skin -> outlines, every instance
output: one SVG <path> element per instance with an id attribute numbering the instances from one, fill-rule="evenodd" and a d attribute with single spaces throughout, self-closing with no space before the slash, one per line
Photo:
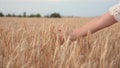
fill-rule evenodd
<path id="1" fill-rule="evenodd" d="M 81 27 L 74 30 L 70 33 L 70 38 L 71 40 L 75 40 L 83 36 L 87 36 L 86 35 L 89 30 L 92 34 L 93 33 L 99 30 L 109 26 L 116 23 L 117 22 L 112 15 L 108 12 L 106 13 L 100 17 L 92 20 L 86 24 Z"/>

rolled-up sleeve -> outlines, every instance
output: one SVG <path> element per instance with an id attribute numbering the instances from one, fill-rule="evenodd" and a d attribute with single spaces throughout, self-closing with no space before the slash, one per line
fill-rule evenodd
<path id="1" fill-rule="evenodd" d="M 109 9 L 110 14 L 114 17 L 116 21 L 120 21 L 120 3 L 118 4 L 117 4 Z"/>

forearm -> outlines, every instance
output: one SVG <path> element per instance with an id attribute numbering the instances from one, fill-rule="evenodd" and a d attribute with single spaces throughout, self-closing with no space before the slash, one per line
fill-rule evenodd
<path id="1" fill-rule="evenodd" d="M 74 30 L 70 35 L 71 39 L 74 40 L 82 36 L 85 36 L 89 30 L 92 34 L 93 33 L 101 29 L 109 26 L 115 23 L 116 22 L 118 22 L 113 18 L 115 17 L 112 17 L 109 13 L 109 12 L 105 14 L 104 15 L 97 19 L 94 19 L 83 26 L 79 28 Z"/>

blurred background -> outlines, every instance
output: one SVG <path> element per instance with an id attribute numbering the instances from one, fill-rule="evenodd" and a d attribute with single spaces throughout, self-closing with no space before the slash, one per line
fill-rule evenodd
<path id="1" fill-rule="evenodd" d="M 14 16 L 15 15 L 20 15 L 18 16 L 27 15 L 32 16 L 32 14 L 35 14 L 39 16 L 39 15 L 42 16 L 48 16 L 52 13 L 56 12 L 61 14 L 63 16 L 69 16 L 73 17 L 71 16 L 84 17 L 88 17 L 101 16 L 99 15 L 103 14 L 109 10 L 109 8 L 118 3 L 119 0 L 0 0 L 0 13 L 1 11 L 4 15 L 8 15 L 10 14 Z"/>

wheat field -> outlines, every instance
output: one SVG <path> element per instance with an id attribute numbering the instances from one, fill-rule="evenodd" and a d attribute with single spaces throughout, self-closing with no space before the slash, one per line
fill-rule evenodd
<path id="1" fill-rule="evenodd" d="M 115 24 L 111 26 L 101 30 L 93 34 L 88 33 L 86 37 L 83 37 L 76 41 L 71 41 L 67 35 L 67 33 L 78 27 L 80 27 L 93 18 L 59 18 L 61 19 L 55 18 L 10 18 L 2 17 L 4 18 L 0 18 L 0 68 L 120 68 L 120 24 L 118 23 Z M 59 33 L 58 28 L 61 27 L 64 31 L 64 37 L 65 39 L 63 44 L 60 43 Z"/>

